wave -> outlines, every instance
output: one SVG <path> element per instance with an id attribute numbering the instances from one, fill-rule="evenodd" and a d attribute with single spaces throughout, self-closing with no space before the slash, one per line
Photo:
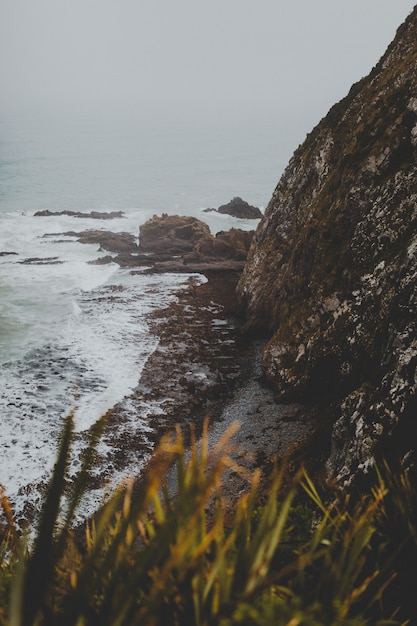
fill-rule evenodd
<path id="1" fill-rule="evenodd" d="M 98 266 L 87 263 L 99 254 L 94 246 L 82 246 L 74 240 L 58 243 L 44 234 L 57 226 L 53 218 L 39 218 L 31 228 L 36 218 L 15 215 L 10 218 L 18 224 L 20 234 L 12 242 L 18 250 L 18 255 L 0 257 L 0 291 L 3 296 L 0 306 L 0 344 L 1 350 L 0 369 L 2 430 L 1 441 L 0 480 L 19 512 L 30 506 L 36 507 L 55 459 L 56 447 L 63 419 L 70 411 L 74 411 L 76 430 L 81 445 L 90 426 L 109 409 L 124 400 L 138 383 L 142 369 L 159 340 L 149 332 L 148 320 L 151 312 L 168 304 L 188 278 L 184 275 L 148 276 L 120 268 L 114 264 Z M 57 259 L 54 263 L 21 263 L 23 248 L 26 258 Z M 135 418 L 135 428 L 146 436 L 146 420 Z M 145 459 L 135 459 L 135 467 L 125 471 L 136 471 Z M 112 455 L 106 450 L 100 471 L 105 472 L 106 458 Z M 91 506 L 99 496 L 91 496 Z M 41 249 L 43 257 L 36 256 Z M 73 467 L 78 463 L 75 455 Z M 60 223 L 60 229 L 68 225 Z"/>

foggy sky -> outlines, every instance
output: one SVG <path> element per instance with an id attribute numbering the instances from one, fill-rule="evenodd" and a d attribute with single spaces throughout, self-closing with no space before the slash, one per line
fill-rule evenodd
<path id="1" fill-rule="evenodd" d="M 329 107 L 346 94 L 352 84 L 370 71 L 394 36 L 397 28 L 413 8 L 413 0 L 235 0 L 46 0 L 0 0 L 0 78 L 1 92 L 0 115 L 23 107 L 30 110 L 115 111 L 169 111 L 193 115 L 261 115 L 273 111 L 292 116 L 303 116 L 315 122 L 326 113 Z"/>

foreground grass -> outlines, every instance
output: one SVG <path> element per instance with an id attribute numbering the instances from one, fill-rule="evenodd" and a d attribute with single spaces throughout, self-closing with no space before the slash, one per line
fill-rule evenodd
<path id="1" fill-rule="evenodd" d="M 198 445 L 194 439 L 187 456 L 181 434 L 163 441 L 150 468 L 145 485 L 137 492 L 130 483 L 115 491 L 95 520 L 86 524 L 82 540 L 72 531 L 72 520 L 88 480 L 101 425 L 92 432 L 90 446 L 85 450 L 82 468 L 63 511 L 62 504 L 73 426 L 71 418 L 67 420 L 55 468 L 35 538 L 30 545 L 17 534 L 7 498 L 2 495 L 3 539 L 0 554 L 0 625 L 5 626 L 88 626 L 92 625 L 191 626 L 263 626 L 399 624 L 414 623 L 417 544 L 416 498 L 406 472 L 394 477 L 387 467 L 375 477 L 374 487 L 366 497 L 345 496 L 325 504 L 309 477 L 301 471 L 290 491 L 282 492 L 282 476 L 277 472 L 264 502 L 259 504 L 259 473 L 251 476 L 248 489 L 229 513 L 223 487 L 228 471 L 240 471 L 232 457 L 231 432 L 227 433 L 215 448 L 208 450 L 206 429 Z M 176 462 L 177 484 L 175 499 L 168 492 L 166 477 L 171 463 Z"/>

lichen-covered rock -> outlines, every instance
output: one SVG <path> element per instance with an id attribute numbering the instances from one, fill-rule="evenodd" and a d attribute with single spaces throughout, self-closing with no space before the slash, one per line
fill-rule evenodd
<path id="1" fill-rule="evenodd" d="M 406 454 L 417 446 L 417 70 L 417 12 L 415 8 L 378 64 L 368 76 L 352 87 L 347 97 L 335 105 L 296 151 L 277 187 L 256 232 L 246 267 L 238 288 L 240 299 L 246 311 L 246 329 L 268 332 L 271 337 L 264 354 L 264 371 L 281 399 L 314 399 L 335 406 L 331 457 L 328 462 L 329 473 L 343 482 L 350 481 L 359 470 L 367 470 L 379 448 L 386 454 Z"/>

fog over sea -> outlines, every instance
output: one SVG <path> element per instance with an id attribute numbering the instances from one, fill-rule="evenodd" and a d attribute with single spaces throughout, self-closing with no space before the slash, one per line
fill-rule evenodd
<path id="1" fill-rule="evenodd" d="M 107 253 L 98 251 L 97 247 L 78 243 L 74 237 L 63 233 L 93 229 L 131 232 L 138 236 L 139 225 L 156 213 L 193 215 L 207 221 L 213 233 L 230 227 L 253 228 L 255 223 L 201 211 L 207 207 L 218 207 L 237 195 L 264 209 L 294 148 L 293 135 L 274 119 L 231 120 L 195 120 L 143 117 L 118 118 L 98 115 L 94 118 L 56 117 L 0 121 L 0 481 L 19 512 L 26 500 L 39 500 L 36 485 L 46 480 L 55 460 L 56 446 L 64 417 L 74 409 L 76 430 L 81 435 L 107 410 L 119 402 L 137 385 L 143 366 L 159 341 L 148 329 L 149 312 L 166 305 L 188 278 L 184 275 L 134 276 L 114 263 L 101 266 L 88 263 Z M 124 217 L 111 220 L 94 220 L 66 216 L 34 217 L 35 212 L 47 209 L 51 211 L 124 211 Z M 146 430 L 146 411 L 135 419 L 135 428 Z M 125 471 L 138 472 L 141 462 Z"/>

